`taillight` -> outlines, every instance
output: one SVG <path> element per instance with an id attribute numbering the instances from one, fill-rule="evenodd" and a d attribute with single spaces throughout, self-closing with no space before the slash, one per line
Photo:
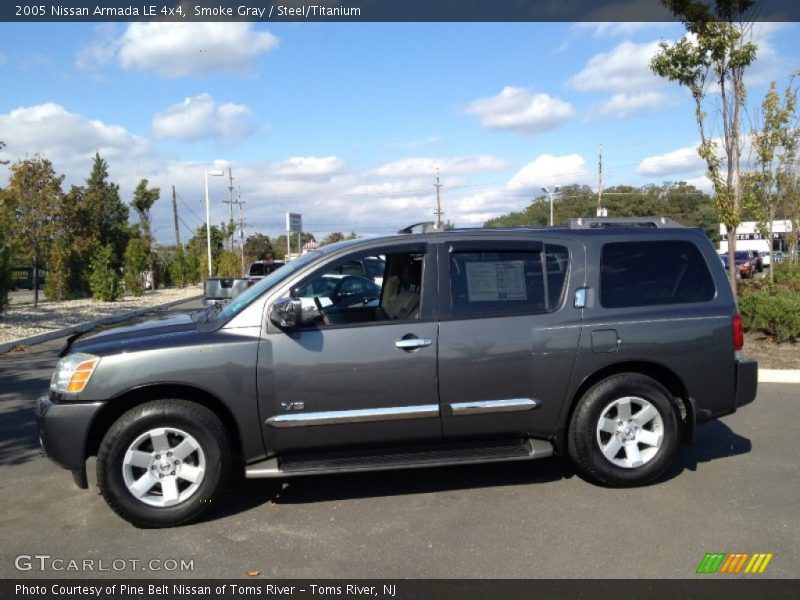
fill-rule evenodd
<path id="1" fill-rule="evenodd" d="M 743 350 L 744 341 L 744 337 L 742 321 L 741 316 L 737 313 L 735 313 L 732 318 L 732 329 L 734 344 L 734 348 L 737 352 Z"/>

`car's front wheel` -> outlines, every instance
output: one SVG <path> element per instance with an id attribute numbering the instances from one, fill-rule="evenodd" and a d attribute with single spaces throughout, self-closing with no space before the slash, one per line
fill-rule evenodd
<path id="1" fill-rule="evenodd" d="M 98 452 L 97 479 L 102 494 L 112 509 L 125 519 L 138 527 L 167 527 L 181 524 L 196 518 L 223 488 L 230 471 L 230 451 L 224 427 L 216 415 L 206 407 L 184 400 L 158 400 L 143 404 L 125 413 L 113 424 L 104 437 Z"/>
<path id="2" fill-rule="evenodd" d="M 670 393 L 654 379 L 637 373 L 624 373 L 607 378 L 590 388 L 579 401 L 572 416 L 569 432 L 569 455 L 588 479 L 607 486 L 632 486 L 646 484 L 662 475 L 674 458 L 678 449 L 679 425 L 677 413 Z"/>

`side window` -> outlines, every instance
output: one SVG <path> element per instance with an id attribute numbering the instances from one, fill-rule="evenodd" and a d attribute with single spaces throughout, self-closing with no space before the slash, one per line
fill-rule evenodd
<path id="1" fill-rule="evenodd" d="M 381 253 L 381 258 L 373 256 L 351 259 L 333 266 L 292 290 L 292 296 L 300 298 L 302 310 L 302 327 L 315 328 L 336 325 L 358 324 L 385 321 L 418 319 L 422 295 L 423 265 L 424 253 L 418 252 L 391 252 Z"/>
<path id="2" fill-rule="evenodd" d="M 602 307 L 615 308 L 676 304 L 703 302 L 713 299 L 715 292 L 714 282 L 703 257 L 694 244 L 686 241 L 657 241 L 653 242 L 631 242 L 611 243 L 604 245 L 601 258 L 600 300 Z"/>
<path id="3" fill-rule="evenodd" d="M 542 250 L 496 251 L 455 251 L 450 254 L 451 308 L 454 316 L 472 316 L 539 313 L 551 311 L 556 308 L 562 295 L 568 268 L 568 250 L 562 246 L 545 245 Z"/>

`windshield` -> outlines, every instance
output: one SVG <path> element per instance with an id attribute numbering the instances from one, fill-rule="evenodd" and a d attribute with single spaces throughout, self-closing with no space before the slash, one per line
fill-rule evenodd
<path id="1" fill-rule="evenodd" d="M 220 311 L 215 320 L 227 321 L 242 310 L 263 293 L 290 276 L 307 264 L 317 259 L 323 253 L 316 251 L 311 251 L 277 269 L 237 296 Z"/>

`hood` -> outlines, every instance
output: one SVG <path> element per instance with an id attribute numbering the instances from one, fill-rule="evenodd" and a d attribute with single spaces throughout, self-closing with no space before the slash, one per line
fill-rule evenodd
<path id="1" fill-rule="evenodd" d="M 167 313 L 162 316 L 135 323 L 122 323 L 92 330 L 82 335 L 69 347 L 70 351 L 85 350 L 87 346 L 102 346 L 107 347 L 111 345 L 119 347 L 120 349 L 141 343 L 154 338 L 183 333 L 196 331 L 196 325 L 190 313 Z"/>

